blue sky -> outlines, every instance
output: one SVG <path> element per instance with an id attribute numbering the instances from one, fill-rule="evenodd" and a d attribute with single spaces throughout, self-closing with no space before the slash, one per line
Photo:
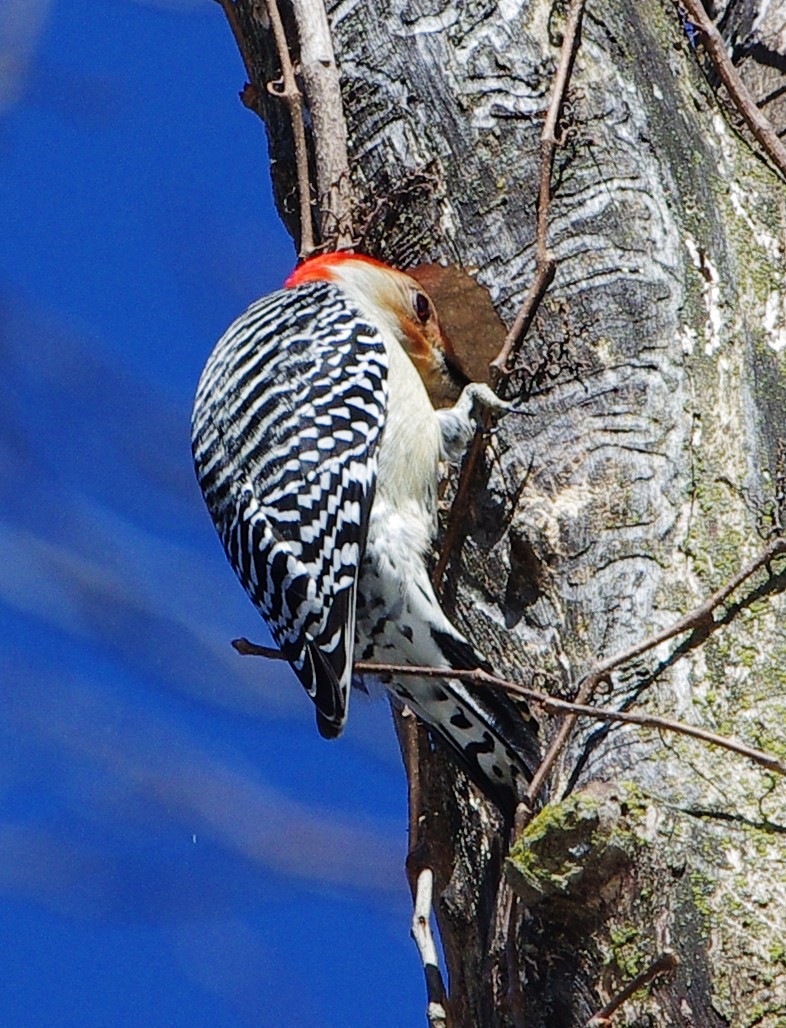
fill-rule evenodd
<path id="1" fill-rule="evenodd" d="M 294 263 L 294 251 L 272 208 L 263 126 L 236 98 L 245 76 L 219 7 L 208 0 L 7 0 L 0 9 L 0 553 L 0 965 L 0 1022 L 4 1025 L 404 1026 L 424 1023 L 424 998 L 417 955 L 408 937 L 410 907 L 405 878 L 405 786 L 387 705 L 356 696 L 346 736 L 332 745 L 318 738 L 310 702 L 288 669 L 235 655 L 229 641 L 240 634 L 266 642 L 268 637 L 224 559 L 192 475 L 188 437 L 189 407 L 201 366 L 223 329 L 254 298 L 278 286 Z"/>

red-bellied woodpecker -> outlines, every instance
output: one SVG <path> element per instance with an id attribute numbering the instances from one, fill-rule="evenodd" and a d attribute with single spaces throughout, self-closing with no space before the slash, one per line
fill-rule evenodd
<path id="1" fill-rule="evenodd" d="M 340 735 L 346 718 L 354 658 L 420 666 L 474 669 L 488 666 L 441 610 L 428 574 L 426 557 L 435 533 L 440 460 L 458 458 L 472 433 L 474 405 L 503 406 L 487 386 L 467 383 L 440 328 L 432 303 L 414 279 L 377 261 L 357 255 L 329 254 L 307 260 L 287 279 L 286 288 L 256 302 L 228 329 L 208 360 L 197 389 L 192 428 L 194 463 L 207 505 L 233 568 L 316 706 L 318 728 L 325 738 Z M 434 730 L 474 780 L 509 817 L 537 758 L 536 729 L 524 709 L 490 688 L 441 679 L 401 676 L 386 686 Z"/>

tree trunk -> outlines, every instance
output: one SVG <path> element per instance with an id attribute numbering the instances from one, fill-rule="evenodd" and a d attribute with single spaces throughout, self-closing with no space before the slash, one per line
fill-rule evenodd
<path id="1" fill-rule="evenodd" d="M 503 675 L 570 699 L 595 664 L 681 617 L 731 578 L 777 525 L 784 470 L 780 441 L 786 434 L 786 190 L 724 95 L 716 95 L 709 61 L 684 31 L 676 4 L 658 1 L 587 3 L 559 128 L 547 229 L 557 271 L 517 358 L 510 395 L 525 392 L 527 413 L 505 416 L 488 445 L 443 583 L 444 604 Z M 558 759 L 536 812 L 509 854 L 495 815 L 440 753 L 420 745 L 420 821 L 413 860 L 434 868 L 453 1025 L 582 1026 L 650 966 L 653 978 L 617 1008 L 615 1024 L 709 1026 L 786 1024 L 786 792 L 782 780 L 743 758 L 681 735 L 581 718 Z M 440 0 L 336 1 L 326 11 L 340 73 L 359 248 L 401 267 L 437 261 L 460 264 L 488 289 L 499 313 L 511 324 L 533 278 L 541 132 L 559 54 L 565 9 L 540 0 L 444 2 Z M 786 750 L 786 641 L 782 563 L 750 580 L 710 624 L 662 645 L 612 674 L 594 701 L 608 708 L 649 712 L 697 724 L 782 756 Z M 748 84 L 778 129 L 786 125 L 782 87 L 785 13 L 749 0 L 728 0 L 721 21 Z M 281 213 L 297 236 L 289 122 L 281 103 L 263 87 L 280 73 L 274 47 L 254 0 L 233 5 L 258 106 L 267 118 Z M 540 714 L 544 749 L 564 720 Z M 283 7 L 291 47 L 297 48 L 294 17 Z"/>

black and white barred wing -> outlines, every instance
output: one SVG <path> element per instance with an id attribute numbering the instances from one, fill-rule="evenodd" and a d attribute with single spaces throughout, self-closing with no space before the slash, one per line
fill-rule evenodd
<path id="1" fill-rule="evenodd" d="M 362 320 L 337 287 L 320 281 L 281 291 L 259 301 L 232 325 L 211 355 L 198 386 L 192 425 L 192 443 L 197 476 L 228 557 L 246 591 L 266 620 L 273 636 L 316 705 L 319 730 L 328 737 L 339 735 L 345 722 L 352 669 L 358 569 L 365 549 L 369 512 L 375 489 L 377 449 L 384 421 L 387 397 L 387 360 L 380 333 Z"/>

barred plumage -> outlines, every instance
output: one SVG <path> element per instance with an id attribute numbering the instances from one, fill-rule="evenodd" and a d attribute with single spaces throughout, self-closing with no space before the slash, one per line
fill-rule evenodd
<path id="1" fill-rule="evenodd" d="M 488 666 L 442 612 L 428 576 L 425 557 L 436 530 L 436 492 L 440 459 L 456 457 L 472 431 L 473 402 L 498 403 L 486 386 L 465 386 L 429 301 L 412 279 L 370 259 L 331 253 L 304 263 L 288 280 L 289 287 L 255 303 L 229 328 L 209 359 L 197 389 L 192 426 L 195 465 L 205 499 L 233 568 L 316 705 L 319 730 L 328 738 L 339 734 L 345 721 L 355 645 L 362 659 L 463 669 Z M 451 749 L 477 784 L 511 817 L 521 785 L 537 761 L 536 733 L 525 709 L 493 691 L 450 680 L 404 678 L 386 683 L 395 696 L 412 707 Z M 431 406 L 457 400 L 448 410 Z"/>
<path id="2" fill-rule="evenodd" d="M 255 303 L 225 334 L 206 365 L 197 390 L 193 423 L 193 449 L 198 478 L 228 557 L 250 597 L 268 622 L 272 635 L 317 706 L 322 734 L 336 736 L 344 725 L 351 674 L 357 574 L 365 544 L 376 475 L 376 456 L 387 397 L 385 350 L 378 332 L 358 318 L 338 287 L 322 282 L 301 285 L 296 296 L 283 290 Z"/>

